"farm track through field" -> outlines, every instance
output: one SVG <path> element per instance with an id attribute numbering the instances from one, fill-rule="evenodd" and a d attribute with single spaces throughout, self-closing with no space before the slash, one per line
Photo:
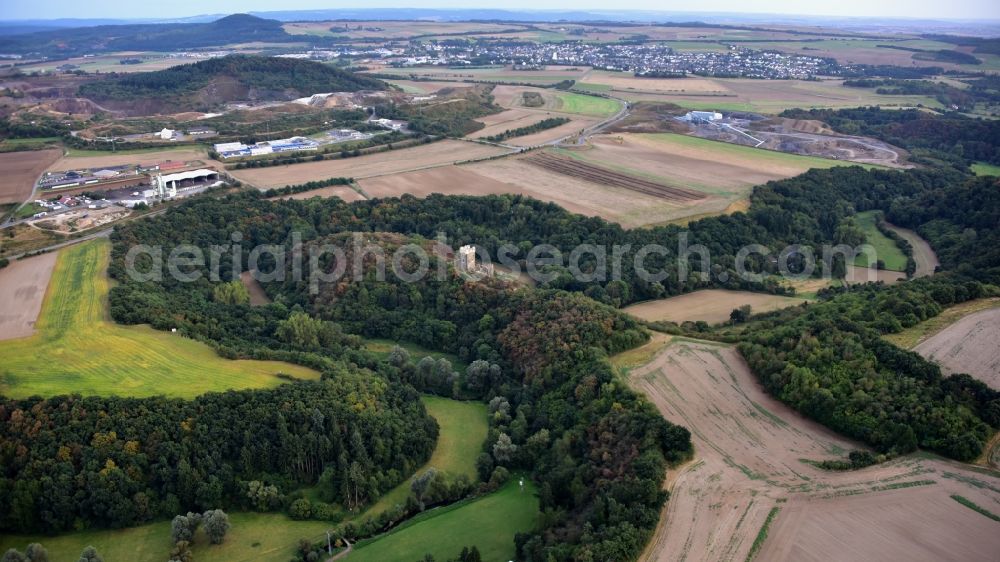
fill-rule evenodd
<path id="1" fill-rule="evenodd" d="M 544 153 L 538 153 L 525 158 L 526 162 L 550 171 L 602 185 L 607 185 L 618 187 L 677 202 L 690 202 L 705 199 L 706 195 L 698 192 L 664 185 L 650 181 L 630 176 L 592 165 Z"/>

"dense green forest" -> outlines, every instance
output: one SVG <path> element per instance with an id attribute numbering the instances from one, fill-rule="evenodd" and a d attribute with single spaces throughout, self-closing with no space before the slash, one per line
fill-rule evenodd
<path id="1" fill-rule="evenodd" d="M 368 502 L 393 487 L 429 458 L 437 436 L 437 423 L 429 417 L 411 386 L 386 384 L 383 379 L 343 366 L 326 370 L 326 380 L 282 385 L 275 389 L 206 394 L 191 401 L 159 397 L 139 399 L 67 396 L 0 401 L 0 457 L 3 469 L 0 478 L 0 529 L 16 532 L 53 533 L 91 525 L 121 527 L 169 517 L 192 510 L 209 510 L 222 506 L 267 510 L 280 493 L 317 482 L 325 472 L 333 498 L 344 506 Z M 272 498 L 262 499 L 251 493 L 261 486 L 275 488 Z"/>
<path id="2" fill-rule="evenodd" d="M 973 119 L 954 112 L 938 115 L 915 109 L 891 110 L 870 107 L 837 110 L 825 109 L 793 109 L 784 111 L 781 116 L 796 119 L 816 119 L 826 122 L 838 133 L 872 136 L 909 150 L 920 149 L 929 149 L 965 162 L 982 161 L 1000 165 L 1000 122 L 995 120 Z"/>
<path id="3" fill-rule="evenodd" d="M 380 90 L 385 88 L 385 84 L 378 80 L 355 74 L 324 64 L 306 60 L 250 55 L 230 55 L 152 72 L 112 75 L 101 80 L 85 84 L 80 87 L 80 95 L 97 100 L 130 100 L 150 98 L 179 100 L 187 96 L 191 96 L 215 81 L 222 79 L 237 82 L 240 91 L 254 91 L 256 99 L 293 99 L 319 93 L 341 91 Z"/>

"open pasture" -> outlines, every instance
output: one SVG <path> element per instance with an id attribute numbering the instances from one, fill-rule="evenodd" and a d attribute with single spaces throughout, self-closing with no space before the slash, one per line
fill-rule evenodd
<path id="1" fill-rule="evenodd" d="M 34 329 L 56 260 L 57 253 L 48 253 L 31 258 L 14 261 L 4 268 L 0 269 L 0 302 L 5 303 L 0 311 L 0 340 L 12 339 L 29 336 L 34 333 Z"/>
<path id="2" fill-rule="evenodd" d="M 14 397 L 37 395 L 50 396 L 74 392 L 86 395 L 150 396 L 159 394 L 189 398 L 208 392 L 232 389 L 273 387 L 284 382 L 276 375 L 281 374 L 314 380 L 320 376 L 313 370 L 283 362 L 222 359 L 207 345 L 172 333 L 155 330 L 148 326 L 120 326 L 109 320 L 106 311 L 109 280 L 106 274 L 110 250 L 108 242 L 101 240 L 83 243 L 60 251 L 33 336 L 0 342 L 0 393 Z"/>
<path id="3" fill-rule="evenodd" d="M 360 542 L 346 559 L 352 562 L 411 562 L 429 553 L 436 560 L 449 560 L 457 556 L 464 547 L 476 545 L 484 561 L 512 560 L 515 556 L 514 534 L 529 531 L 538 523 L 539 503 L 534 486 L 527 478 L 522 490 L 515 475 L 505 486 L 495 493 L 469 501 L 428 511 L 382 536 Z"/>
<path id="4" fill-rule="evenodd" d="M 427 408 L 428 412 L 438 423 L 440 431 L 434 451 L 427 463 L 414 472 L 414 477 L 427 471 L 430 467 L 453 476 L 466 475 L 473 483 L 478 479 L 475 462 L 487 437 L 488 427 L 488 415 L 486 404 L 479 402 L 466 402 L 431 396 L 422 396 L 422 400 Z M 412 476 L 380 498 L 376 503 L 366 510 L 365 515 L 376 515 L 398 504 L 404 504 L 411 492 L 410 488 L 413 478 Z"/>
<path id="5" fill-rule="evenodd" d="M 892 271 L 906 271 L 907 259 L 895 242 L 880 231 L 876 226 L 876 211 L 869 211 L 856 214 L 854 221 L 857 226 L 864 232 L 867 244 L 871 245 L 875 251 L 874 259 L 884 262 L 885 269 Z M 869 267 L 869 256 L 862 254 L 856 258 L 854 265 L 860 267 Z"/>
<path id="6" fill-rule="evenodd" d="M 0 204 L 9 203 L 21 203 L 27 200 L 33 192 L 35 183 L 40 175 L 61 157 L 62 151 L 58 149 L 43 150 L 0 153 Z"/>
<path id="7" fill-rule="evenodd" d="M 292 165 L 231 171 L 232 175 L 244 182 L 262 189 L 303 183 L 314 180 L 336 177 L 368 178 L 447 165 L 456 162 L 504 154 L 507 150 L 493 146 L 453 140 L 446 140 L 402 149 L 374 153 L 353 158 L 327 160 Z"/>
<path id="8" fill-rule="evenodd" d="M 624 307 L 623 311 L 637 318 L 647 321 L 666 321 L 678 323 L 689 321 L 704 321 L 710 324 L 729 322 L 731 311 L 744 305 L 750 305 L 753 313 L 768 312 L 805 303 L 806 299 L 750 292 L 713 289 L 706 289 L 669 298 L 643 302 Z"/>
<path id="9" fill-rule="evenodd" d="M 968 472 L 961 464 L 913 455 L 857 471 L 824 471 L 804 461 L 844 458 L 848 451 L 862 447 L 805 418 L 767 394 L 734 347 L 679 338 L 655 338 L 647 355 L 640 349 L 612 358 L 636 389 L 646 394 L 667 419 L 691 429 L 696 455 L 692 461 L 667 473 L 672 495 L 662 514 L 660 525 L 640 560 L 746 560 L 772 509 L 780 508 L 755 559 L 773 561 L 886 559 L 901 560 L 937 560 L 954 558 L 941 549 L 952 549 L 957 560 L 989 560 L 1000 546 L 1000 534 L 995 533 L 995 522 L 955 502 L 950 496 L 958 494 L 984 507 L 1000 504 L 1000 475 Z M 651 355 L 652 359 L 642 366 L 625 368 L 619 357 L 631 360 Z"/>
<path id="10" fill-rule="evenodd" d="M 1000 325 L 1000 308 L 990 308 L 967 315 L 917 345 L 913 350 L 926 358 L 940 365 L 944 374 L 967 373 L 982 381 L 991 387 L 1000 390 Z"/>

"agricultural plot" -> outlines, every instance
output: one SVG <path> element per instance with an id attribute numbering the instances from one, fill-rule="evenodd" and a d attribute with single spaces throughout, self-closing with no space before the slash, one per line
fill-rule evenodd
<path id="1" fill-rule="evenodd" d="M 624 91 L 618 93 L 619 97 L 632 101 L 649 101 L 670 102 L 685 108 L 725 111 L 747 111 L 769 114 L 776 114 L 791 108 L 837 108 L 879 105 L 886 107 L 914 107 L 919 104 L 932 108 L 940 108 L 941 104 L 934 97 L 903 95 L 898 96 L 877 94 L 874 88 L 853 88 L 842 86 L 842 80 L 805 81 L 801 80 L 758 80 L 738 78 L 701 79 L 716 84 L 715 89 L 698 92 L 680 92 Z"/>
<path id="2" fill-rule="evenodd" d="M 278 373 L 311 380 L 320 376 L 313 370 L 283 362 L 222 359 L 208 345 L 174 334 L 155 330 L 148 326 L 120 326 L 108 320 L 106 311 L 109 280 L 106 275 L 110 248 L 106 241 L 93 241 L 80 244 L 60 251 L 33 337 L 0 342 L 0 392 L 11 397 L 49 396 L 74 392 L 86 395 L 150 396 L 159 394 L 189 398 L 206 392 L 232 389 L 273 387 L 283 382 Z"/>
<path id="3" fill-rule="evenodd" d="M 940 365 L 945 374 L 960 373 L 968 373 L 995 389 L 1000 389 L 1000 312 L 1000 308 L 993 308 L 969 314 L 917 345 L 913 350 L 928 359 Z"/>
<path id="4" fill-rule="evenodd" d="M 21 203 L 27 200 L 32 194 L 36 181 L 43 172 L 60 158 L 62 151 L 58 149 L 0 153 L 0 204 L 9 203 Z"/>
<path id="5" fill-rule="evenodd" d="M 897 560 L 989 560 L 1000 546 L 1000 536 L 995 531 L 996 522 L 951 500 L 950 495 L 961 495 L 980 505 L 996 506 L 1000 500 L 1000 476 L 970 471 L 956 463 L 912 456 L 856 471 L 827 472 L 805 461 L 842 458 L 858 445 L 801 416 L 766 393 L 734 347 L 725 345 L 663 336 L 650 343 L 651 351 L 635 350 L 612 359 L 636 389 L 646 394 L 667 419 L 691 429 L 697 458 L 667 474 L 671 492 L 658 529 L 640 560 L 746 560 L 756 541 L 759 561 L 892 559 Z M 764 538 L 762 530 L 775 507 L 780 508 Z M 653 357 L 646 364 L 633 365 L 644 357 Z"/>
<path id="6" fill-rule="evenodd" d="M 618 202 L 618 193 L 631 191 L 619 188 L 603 180 L 599 182 L 588 181 L 575 173 L 560 173 L 535 166 L 529 168 L 520 164 L 520 159 L 474 165 L 473 170 L 501 181 L 536 189 L 548 185 L 547 190 L 571 194 L 578 205 L 588 205 L 590 191 L 595 189 L 614 200 L 591 212 L 575 211 L 604 217 L 629 227 L 678 221 L 691 217 L 702 217 L 745 209 L 742 204 L 753 186 L 772 180 L 795 176 L 813 167 L 828 167 L 847 164 L 839 161 L 774 152 L 673 134 L 603 134 L 592 136 L 587 147 L 567 149 L 551 149 L 546 153 L 573 160 L 580 169 L 601 168 L 605 173 L 659 185 L 686 193 L 697 193 L 703 196 L 669 200 L 633 191 L 638 200 Z"/>
<path id="7" fill-rule="evenodd" d="M 168 161 L 197 163 L 198 165 L 219 168 L 220 164 L 208 158 L 204 149 L 200 147 L 186 146 L 165 149 L 161 148 L 131 150 L 118 152 L 73 150 L 48 167 L 48 171 L 63 171 L 79 169 L 90 169 L 113 166 L 154 164 Z"/>
<path id="8" fill-rule="evenodd" d="M 526 478 L 523 490 L 519 485 L 516 476 L 500 490 L 490 495 L 467 502 L 428 511 L 385 535 L 358 544 L 347 558 L 352 562 L 411 562 L 429 553 L 437 560 L 446 560 L 456 557 L 464 547 L 476 545 L 483 560 L 496 561 L 515 559 L 514 537 L 516 533 L 529 531 L 538 523 L 539 503 L 533 484 Z"/>
<path id="9" fill-rule="evenodd" d="M 77 66 L 81 70 L 90 73 L 99 72 L 106 73 L 110 72 L 123 73 L 146 72 L 161 70 L 184 64 L 189 64 L 205 58 L 170 56 L 166 53 L 121 52 L 110 54 L 86 57 L 78 57 L 62 60 L 41 62 L 23 67 L 26 72 L 58 72 L 58 67 L 68 64 Z M 122 59 L 138 59 L 142 62 L 135 64 L 120 64 Z"/>
<path id="10" fill-rule="evenodd" d="M 705 199 L 705 195 L 696 191 L 672 187 L 606 169 L 549 153 L 537 153 L 523 159 L 523 162 L 557 173 L 599 184 L 618 187 L 679 203 L 685 203 Z"/>
<path id="11" fill-rule="evenodd" d="M 586 67 L 547 66 L 540 70 L 514 70 L 510 67 L 499 66 L 472 68 L 431 66 L 433 67 L 416 67 L 398 68 L 386 67 L 379 69 L 380 73 L 395 75 L 403 79 L 410 77 L 418 77 L 423 80 L 438 80 L 456 82 L 470 81 L 489 82 L 526 83 L 542 85 L 549 85 L 568 80 L 578 80 L 585 76 L 590 69 Z"/>
<path id="12" fill-rule="evenodd" d="M 308 191 L 296 193 L 286 196 L 280 196 L 275 198 L 280 199 L 302 200 L 317 197 L 323 198 L 334 197 L 338 197 L 346 202 L 350 202 L 364 200 L 365 197 L 350 187 L 342 185 L 335 185 Z"/>
<path id="13" fill-rule="evenodd" d="M 497 114 L 477 119 L 486 125 L 486 127 L 467 136 L 471 138 L 481 138 L 505 133 L 507 131 L 530 126 L 549 118 L 570 118 L 569 122 L 559 126 L 533 133 L 507 139 L 503 144 L 518 146 L 536 146 L 557 141 L 581 132 L 581 131 L 598 123 L 600 119 L 596 117 L 581 116 L 577 115 L 569 116 L 549 111 L 521 108 L 507 110 Z"/>
<path id="14" fill-rule="evenodd" d="M 624 307 L 623 311 L 639 319 L 652 322 L 663 321 L 678 323 L 689 321 L 704 321 L 712 325 L 729 321 L 731 311 L 745 305 L 750 305 L 753 313 L 768 312 L 805 303 L 805 299 L 751 292 L 710 289 L 706 289 L 669 298 L 643 302 Z"/>
<path id="15" fill-rule="evenodd" d="M 57 253 L 46 253 L 32 258 L 14 261 L 8 266 L 0 270 L 0 302 L 4 303 L 3 309 L 0 313 L 0 340 L 14 339 L 32 335 L 56 260 Z"/>
<path id="16" fill-rule="evenodd" d="M 616 100 L 576 93 L 524 86 L 510 86 L 502 85 L 494 88 L 493 93 L 496 103 L 506 108 L 527 108 L 546 110 L 556 112 L 604 118 L 613 116 L 621 110 L 621 103 Z M 541 97 L 542 101 L 541 105 L 526 105 L 524 93 L 535 94 Z"/>
<path id="17" fill-rule="evenodd" d="M 305 183 L 309 181 L 337 177 L 368 178 L 447 165 L 456 162 L 499 155 L 510 151 L 498 147 L 454 140 L 444 140 L 439 142 L 402 149 L 376 153 L 353 158 L 327 160 L 284 166 L 238 170 L 231 171 L 232 175 L 244 182 L 262 189 Z"/>
<path id="18" fill-rule="evenodd" d="M 864 267 L 853 265 L 847 265 L 844 281 L 849 284 L 858 284 L 880 282 L 887 284 L 892 284 L 906 279 L 905 273 L 901 271 L 897 271 L 882 269 L 877 269 L 874 265 L 870 267 Z"/>

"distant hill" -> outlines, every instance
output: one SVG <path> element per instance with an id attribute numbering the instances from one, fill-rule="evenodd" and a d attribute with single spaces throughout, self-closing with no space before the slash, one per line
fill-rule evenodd
<path id="1" fill-rule="evenodd" d="M 168 23 L 162 24 L 144 23 L 120 25 L 103 25 L 65 29 L 58 29 L 0 37 L 0 53 L 37 54 L 45 56 L 70 56 L 88 53 L 129 50 L 168 51 L 199 48 L 254 41 L 276 43 L 300 41 L 283 30 L 281 22 L 245 14 L 235 14 L 207 23 Z"/>
<path id="2" fill-rule="evenodd" d="M 383 82 L 316 62 L 304 60 L 250 55 L 231 55 L 153 72 L 115 75 L 81 86 L 79 95 L 100 102 L 123 102 L 126 107 L 154 105 L 162 110 L 207 110 L 231 101 L 271 101 L 290 100 L 318 93 L 341 91 L 380 90 L 387 88 Z"/>

